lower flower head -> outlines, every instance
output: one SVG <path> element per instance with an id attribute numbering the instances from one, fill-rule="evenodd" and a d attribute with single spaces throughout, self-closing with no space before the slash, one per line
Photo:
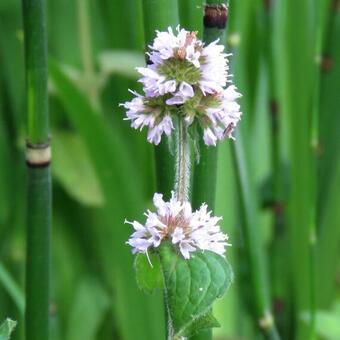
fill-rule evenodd
<path id="1" fill-rule="evenodd" d="M 158 248 L 163 241 L 168 241 L 178 248 L 180 252 L 185 259 L 189 259 L 192 252 L 202 250 L 200 251 L 208 250 L 224 256 L 226 246 L 231 246 L 228 242 L 228 236 L 222 232 L 218 223 L 223 218 L 219 217 L 211 216 L 211 211 L 208 211 L 208 207 L 205 203 L 197 210 L 193 212 L 189 202 L 181 202 L 177 200 L 173 191 L 172 196 L 169 202 L 164 202 L 162 194 L 154 194 L 153 202 L 157 212 L 146 211 L 146 221 L 144 225 L 136 221 L 131 222 L 125 221 L 133 226 L 135 230 L 127 242 L 133 249 L 133 253 L 145 253 L 150 249 Z"/>

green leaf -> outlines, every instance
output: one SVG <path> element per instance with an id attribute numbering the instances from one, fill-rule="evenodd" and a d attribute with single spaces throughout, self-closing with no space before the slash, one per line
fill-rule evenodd
<path id="1" fill-rule="evenodd" d="M 146 254 L 140 253 L 136 255 L 135 262 L 135 267 L 137 283 L 140 289 L 147 293 L 152 293 L 154 289 L 159 288 L 163 288 L 164 282 L 162 274 L 161 267 L 158 255 L 154 253 L 148 253 L 149 260 Z"/>
<path id="2" fill-rule="evenodd" d="M 15 280 L 11 275 L 4 265 L 0 262 L 0 287 L 5 289 L 14 302 L 21 313 L 24 314 L 25 304 L 25 299 L 23 291 L 21 289 Z"/>
<path id="3" fill-rule="evenodd" d="M 92 340 L 96 338 L 96 334 L 104 319 L 110 305 L 110 298 L 100 283 L 93 279 L 86 278 L 82 281 L 77 290 L 75 296 L 74 305 L 73 305 L 69 319 L 68 328 L 66 339 L 73 340 Z M 76 325 L 82 325 L 80 327 Z"/>
<path id="4" fill-rule="evenodd" d="M 96 173 L 92 164 L 85 145 L 80 137 L 73 133 L 65 132 L 61 133 L 57 132 L 53 134 L 53 174 L 63 187 L 69 194 L 72 197 L 82 204 L 89 206 L 100 206 L 103 204 L 104 200 L 100 185 Z"/>
<path id="5" fill-rule="evenodd" d="M 170 319 L 172 325 L 174 336 L 180 336 L 197 331 L 197 327 L 201 328 L 204 323 L 213 323 L 204 317 L 212 306 L 215 300 L 223 295 L 230 285 L 233 278 L 233 274 L 230 266 L 226 260 L 221 256 L 209 251 L 201 252 L 194 252 L 189 260 L 185 260 L 182 256 L 177 253 L 171 245 L 164 243 L 160 249 L 160 256 L 165 282 L 166 295 Z M 201 322 L 197 319 L 202 318 Z"/>
<path id="6" fill-rule="evenodd" d="M 316 330 L 318 335 L 324 339 L 329 340 L 335 340 L 340 339 L 340 326 L 339 322 L 340 318 L 340 311 L 335 307 L 331 311 L 321 310 L 316 311 Z M 308 312 L 302 313 L 302 320 L 310 324 L 310 316 Z"/>
<path id="7" fill-rule="evenodd" d="M 217 320 L 213 315 L 211 310 L 202 316 L 196 319 L 187 327 L 183 333 L 183 337 L 188 337 L 194 335 L 200 331 L 202 330 L 216 327 L 220 327 L 220 324 Z"/>
<path id="8" fill-rule="evenodd" d="M 17 322 L 7 318 L 0 326 L 0 340 L 9 340 L 12 332 L 16 326 Z"/>
<path id="9" fill-rule="evenodd" d="M 106 76 L 113 74 L 117 74 L 129 77 L 133 79 L 138 79 L 138 74 L 135 68 L 145 64 L 144 55 L 140 52 L 120 50 L 113 50 L 111 51 L 105 51 L 100 53 L 98 59 L 99 66 L 102 73 Z"/>

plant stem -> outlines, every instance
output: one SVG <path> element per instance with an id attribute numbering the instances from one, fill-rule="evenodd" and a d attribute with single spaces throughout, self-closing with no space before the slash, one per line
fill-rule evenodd
<path id="1" fill-rule="evenodd" d="M 322 11 L 327 18 L 324 30 L 322 43 L 318 50 L 321 58 L 320 62 L 319 87 L 320 94 L 318 116 L 319 114 L 318 157 L 318 195 L 317 228 L 319 232 L 318 237 L 316 263 L 317 261 L 316 276 L 317 307 L 321 309 L 329 308 L 336 295 L 336 286 L 333 279 L 338 271 L 338 253 L 340 241 L 340 233 L 334 231 L 339 229 L 340 214 L 339 213 L 339 193 L 340 175 L 339 146 L 340 144 L 338 135 L 339 118 L 334 121 L 334 113 L 340 104 L 340 99 L 338 95 L 340 88 L 340 84 L 338 80 L 340 76 L 340 43 L 338 38 L 340 33 L 340 12 L 336 7 L 336 2 L 332 3 L 329 1 L 321 4 L 326 7 Z"/>
<path id="2" fill-rule="evenodd" d="M 189 31 L 198 31 L 198 37 L 202 38 L 203 25 L 202 18 L 203 0 L 192 0 L 190 1 L 179 1 L 178 5 L 179 5 L 180 22 L 182 27 Z"/>
<path id="3" fill-rule="evenodd" d="M 79 34 L 80 48 L 80 52 L 84 71 L 85 83 L 87 92 L 91 100 L 91 103 L 95 105 L 96 108 L 99 105 L 98 100 L 98 89 L 96 81 L 96 77 L 94 68 L 93 53 L 91 43 L 91 34 L 89 12 L 89 5 L 88 0 L 77 0 Z"/>
<path id="4" fill-rule="evenodd" d="M 194 167 L 194 173 L 192 203 L 194 209 L 199 207 L 203 202 L 207 203 L 210 209 L 214 209 L 216 189 L 217 169 L 217 161 L 218 147 L 209 147 L 204 144 L 203 136 L 200 136 L 199 147 L 200 160 L 198 164 Z M 227 0 L 206 0 L 204 19 L 203 22 L 203 41 L 207 44 L 220 38 L 223 42 L 222 36 L 223 37 L 227 20 Z M 212 329 L 199 333 L 189 339 L 194 340 L 207 340 L 212 339 Z"/>
<path id="5" fill-rule="evenodd" d="M 199 164 L 196 165 L 194 170 L 193 193 L 192 200 L 193 208 L 197 208 L 204 202 L 208 204 L 211 209 L 214 209 L 216 188 L 217 166 L 217 157 L 218 147 L 209 147 L 204 144 L 202 135 L 199 141 L 199 147 L 200 159 Z M 203 40 L 207 44 L 223 36 L 227 19 L 227 14 L 226 1 L 207 1 L 205 8 Z"/>
<path id="6" fill-rule="evenodd" d="M 177 0 L 143 0 L 142 5 L 143 9 L 145 44 L 145 49 L 151 43 L 155 36 L 157 30 L 166 30 L 170 26 L 174 28 L 179 24 L 178 4 Z M 161 142 L 155 149 L 156 190 L 161 193 L 168 199 L 175 183 L 175 159 L 170 150 L 169 145 L 166 139 L 163 137 Z M 165 324 L 167 329 L 166 334 L 171 334 L 171 330 L 169 326 L 169 317 L 166 304 L 166 298 L 164 295 L 165 307 Z"/>
<path id="7" fill-rule="evenodd" d="M 47 43 L 45 25 L 45 9 L 43 0 L 22 0 L 25 41 L 26 71 L 27 105 L 28 131 L 26 157 L 28 181 L 27 204 L 27 245 L 26 280 L 26 340 L 49 339 L 49 274 L 50 252 L 51 204 L 50 150 L 49 141 L 47 83 Z"/>
<path id="8" fill-rule="evenodd" d="M 179 118 L 178 123 L 178 132 L 176 135 L 176 177 L 175 190 L 178 201 L 184 202 L 189 200 L 190 174 L 190 147 L 188 139 L 188 134 L 187 127 L 185 123 L 182 118 Z"/>
<path id="9" fill-rule="evenodd" d="M 155 36 L 157 30 L 166 30 L 170 26 L 174 28 L 179 24 L 178 5 L 177 0 L 143 0 L 144 31 L 145 33 L 145 45 L 146 47 L 151 43 Z M 173 164 L 175 163 L 175 158 L 170 152 L 169 145 L 164 137 L 161 142 L 155 149 L 156 186 L 158 192 L 162 193 L 167 197 L 169 197 L 175 181 L 175 173 Z"/>
<path id="10" fill-rule="evenodd" d="M 312 270 L 311 263 L 311 238 L 315 239 L 311 232 L 311 198 L 313 194 L 312 184 L 311 157 L 311 146 L 310 142 L 312 123 L 313 96 L 315 89 L 315 64 L 313 60 L 315 53 L 315 45 L 314 40 L 309 39 L 311 33 L 309 24 L 301 26 L 299 30 L 294 29 L 302 22 L 311 23 L 313 19 L 310 10 L 308 1 L 291 2 L 287 1 L 278 4 L 278 10 L 282 12 L 282 20 L 281 45 L 279 51 L 281 57 L 278 66 L 282 72 L 282 87 L 280 91 L 281 100 L 280 107 L 283 116 L 287 118 L 287 125 L 289 133 L 290 186 L 288 213 L 288 235 L 290 252 L 292 294 L 291 299 L 294 310 L 295 334 L 296 339 L 307 339 L 311 334 L 311 329 L 301 318 L 301 313 L 312 310 L 313 281 L 311 277 Z"/>
<path id="11" fill-rule="evenodd" d="M 268 284 L 265 270 L 264 257 L 262 249 L 262 242 L 257 224 L 255 196 L 250 179 L 242 142 L 242 136 L 238 130 L 236 141 L 231 143 L 233 160 L 235 171 L 237 178 L 237 185 L 240 198 L 242 217 L 243 215 L 242 225 L 247 255 L 247 260 L 249 264 L 250 279 L 252 294 L 254 297 L 254 312 L 255 320 L 266 337 L 271 340 L 276 340 L 280 338 L 277 332 L 273 317 L 271 311 L 268 289 Z"/>

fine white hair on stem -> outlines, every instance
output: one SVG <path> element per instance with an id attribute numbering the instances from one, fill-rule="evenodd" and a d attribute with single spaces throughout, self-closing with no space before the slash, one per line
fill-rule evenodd
<path id="1" fill-rule="evenodd" d="M 190 148 L 186 123 L 181 119 L 179 119 L 178 124 L 178 130 L 176 136 L 176 155 L 175 190 L 177 197 L 178 201 L 184 202 L 189 200 L 190 173 L 191 164 L 190 153 Z"/>

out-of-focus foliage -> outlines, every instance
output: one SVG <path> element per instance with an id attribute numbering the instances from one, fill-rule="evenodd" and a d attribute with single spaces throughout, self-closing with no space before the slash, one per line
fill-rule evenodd
<path id="1" fill-rule="evenodd" d="M 138 289 L 134 271 L 134 260 L 126 241 L 132 228 L 123 219 L 136 220 L 149 205 L 155 186 L 153 149 L 146 141 L 144 133 L 135 132 L 124 119 L 124 111 L 118 104 L 130 98 L 128 88 L 138 90 L 137 75 L 133 67 L 143 64 L 144 38 L 141 0 L 51 0 L 46 2 L 47 8 L 50 67 L 50 114 L 53 151 L 53 228 L 51 312 L 51 336 L 53 340 L 164 339 L 164 315 L 161 290 L 147 295 Z M 339 1 L 327 0 L 246 0 L 242 1 L 230 0 L 227 47 L 233 52 L 232 65 L 234 80 L 243 96 L 242 101 L 243 118 L 241 124 L 244 151 L 255 197 L 256 219 L 260 231 L 259 242 L 264 251 L 270 287 L 263 287 L 270 296 L 280 333 L 284 339 L 305 339 L 305 329 L 311 322 L 308 312 L 310 293 L 315 293 L 316 333 L 328 339 L 335 339 L 337 310 L 334 306 L 339 299 L 340 193 L 339 137 L 340 97 L 340 18 Z M 23 298 L 25 251 L 25 166 L 24 162 L 25 118 L 24 69 L 21 5 L 19 0 L 0 0 L 0 320 L 10 317 L 19 321 L 11 339 L 23 340 Z M 243 222 L 239 205 L 229 145 L 233 141 L 225 141 L 219 149 L 216 214 L 224 216 L 223 225 L 233 245 L 227 255 L 234 269 L 235 281 L 227 295 L 216 306 L 215 313 L 222 326 L 213 333 L 220 339 L 235 338 L 256 339 L 258 331 L 250 318 L 249 271 L 244 255 L 246 243 L 240 227 Z M 203 9 L 188 14 L 186 0 L 180 0 L 181 22 L 198 22 Z M 311 242 L 315 253 L 315 267 L 309 256 Z M 195 6 L 202 7 L 202 2 L 195 0 Z"/>

